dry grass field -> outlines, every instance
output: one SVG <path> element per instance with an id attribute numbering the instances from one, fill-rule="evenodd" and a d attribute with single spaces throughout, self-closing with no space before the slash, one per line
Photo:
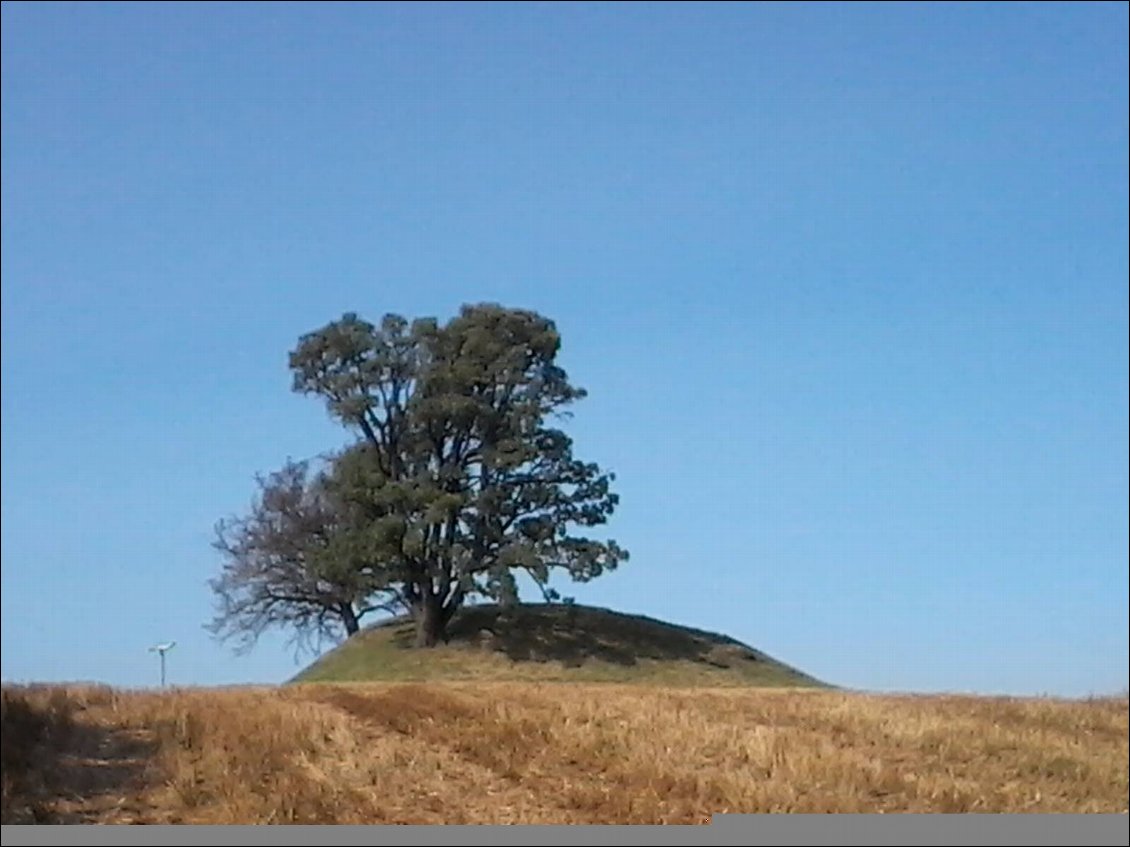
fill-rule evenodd
<path id="1" fill-rule="evenodd" d="M 686 689 L 604 684 L 434 682 L 351 685 L 315 684 L 276 688 L 124 692 L 102 687 L 7 687 L 3 693 L 3 823 L 705 823 L 717 812 L 1127 812 L 1128 702 L 1116 698 L 1080 702 L 928 696 L 871 696 L 823 690 Z"/>

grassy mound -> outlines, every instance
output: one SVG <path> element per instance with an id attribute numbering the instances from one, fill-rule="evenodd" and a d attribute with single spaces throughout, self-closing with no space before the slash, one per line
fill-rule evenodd
<path id="1" fill-rule="evenodd" d="M 449 625 L 448 642 L 432 649 L 413 649 L 413 623 L 405 618 L 392 619 L 363 631 L 312 664 L 292 681 L 300 683 L 333 682 L 461 680 L 605 682 L 703 686 L 823 687 L 823 683 L 729 637 L 641 617 L 588 606 L 527 604 L 509 608 L 490 604 L 461 609 Z"/>

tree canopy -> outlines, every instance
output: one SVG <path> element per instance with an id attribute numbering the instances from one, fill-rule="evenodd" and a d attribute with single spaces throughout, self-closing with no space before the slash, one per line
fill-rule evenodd
<path id="1" fill-rule="evenodd" d="M 295 391 L 322 399 L 330 415 L 350 434 L 350 441 L 313 473 L 309 462 L 295 463 L 260 481 L 261 495 L 248 516 L 220 523 L 217 546 L 226 558 L 221 575 L 212 584 L 221 601 L 212 631 L 252 640 L 267 627 L 282 626 L 307 635 L 357 631 L 359 618 L 376 610 L 406 609 L 416 621 L 416 645 L 431 646 L 442 640 L 450 618 L 469 599 L 480 596 L 504 603 L 518 600 L 517 573 L 526 572 L 552 599 L 551 574 L 560 571 L 576 581 L 589 581 L 625 561 L 629 554 L 614 541 L 589 538 L 584 531 L 606 523 L 618 503 L 611 473 L 574 457 L 572 440 L 562 428 L 571 405 L 585 396 L 556 362 L 562 341 L 553 322 L 535 312 L 484 304 L 466 306 L 443 326 L 434 317 L 414 320 L 387 314 L 377 326 L 351 313 L 301 337 L 289 360 Z"/>

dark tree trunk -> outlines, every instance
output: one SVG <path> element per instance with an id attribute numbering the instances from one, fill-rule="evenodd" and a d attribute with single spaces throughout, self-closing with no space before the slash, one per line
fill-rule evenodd
<path id="1" fill-rule="evenodd" d="M 432 594 L 421 599 L 413 608 L 413 614 L 416 626 L 415 641 L 415 647 L 434 647 L 444 638 L 447 621 L 439 599 Z"/>
<path id="2" fill-rule="evenodd" d="M 343 624 L 347 634 L 347 638 L 352 636 L 359 631 L 359 620 L 351 604 L 344 604 L 340 610 Z"/>

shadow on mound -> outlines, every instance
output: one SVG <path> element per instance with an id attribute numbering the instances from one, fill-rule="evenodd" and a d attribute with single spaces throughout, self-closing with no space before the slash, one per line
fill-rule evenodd
<path id="1" fill-rule="evenodd" d="M 449 625 L 447 642 L 449 646 L 477 648 L 502 653 L 515 662 L 557 662 L 566 667 L 580 667 L 589 659 L 626 667 L 636 666 L 641 660 L 669 661 L 680 660 L 697 662 L 723 669 L 767 661 L 767 657 L 751 648 L 725 636 L 677 626 L 641 616 L 632 616 L 591 607 L 567 605 L 524 605 L 506 608 L 495 605 L 480 605 L 461 609 Z M 414 633 L 411 626 L 399 622 L 392 642 L 399 647 L 410 648 Z"/>

